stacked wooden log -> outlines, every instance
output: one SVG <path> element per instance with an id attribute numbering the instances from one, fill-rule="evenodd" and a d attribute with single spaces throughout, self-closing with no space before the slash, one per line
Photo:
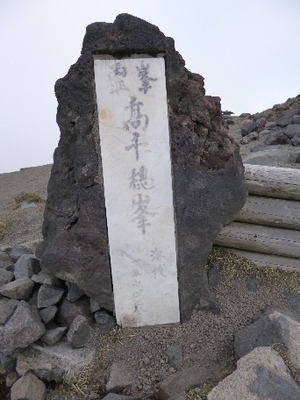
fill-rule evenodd
<path id="1" fill-rule="evenodd" d="M 245 164 L 245 176 L 249 194 L 246 204 L 236 217 L 234 222 L 224 227 L 215 241 L 215 245 L 227 247 L 233 252 L 249 259 L 260 266 L 267 266 L 300 271 L 300 170 L 296 169 L 271 167 Z"/>

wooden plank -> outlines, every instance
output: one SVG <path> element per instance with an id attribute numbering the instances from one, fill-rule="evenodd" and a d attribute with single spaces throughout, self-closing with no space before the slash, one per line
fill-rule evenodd
<path id="1" fill-rule="evenodd" d="M 290 258 L 279 256 L 265 254 L 252 252 L 248 251 L 234 249 L 230 248 L 225 248 L 230 252 L 234 253 L 251 261 L 260 267 L 268 267 L 277 268 L 285 270 L 294 271 L 300 272 L 300 260 L 298 259 Z"/>
<path id="2" fill-rule="evenodd" d="M 214 243 L 216 245 L 267 254 L 279 255 L 287 257 L 300 259 L 300 235 L 299 231 L 270 227 L 259 225 L 255 225 L 237 222 L 234 222 L 229 225 L 225 226 L 221 231 Z"/>
<path id="3" fill-rule="evenodd" d="M 238 214 L 235 219 L 236 222 L 242 222 L 259 225 L 264 225 L 296 230 L 300 230 L 300 202 L 291 200 L 278 199 L 258 196 L 253 196 L 249 195 L 247 199 L 246 203 L 242 210 Z"/>
<path id="4" fill-rule="evenodd" d="M 287 199 L 300 200 L 300 169 L 281 168 L 257 165 L 245 164 L 245 175 L 246 183 L 248 188 L 249 194 L 270 197 L 282 198 Z"/>

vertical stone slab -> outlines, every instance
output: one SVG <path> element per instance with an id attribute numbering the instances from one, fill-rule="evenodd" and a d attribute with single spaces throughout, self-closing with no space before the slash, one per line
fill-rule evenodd
<path id="1" fill-rule="evenodd" d="M 207 283 L 206 262 L 214 241 L 223 225 L 229 224 L 244 204 L 247 193 L 244 176 L 244 170 L 237 144 L 228 135 L 224 126 L 219 98 L 205 95 L 204 78 L 187 70 L 180 54 L 175 50 L 173 39 L 165 36 L 156 26 L 128 14 L 120 14 L 113 23 L 94 23 L 88 26 L 79 59 L 69 70 L 66 76 L 56 82 L 55 91 L 58 102 L 57 119 L 61 134 L 60 140 L 54 155 L 54 161 L 48 187 L 48 194 L 44 217 L 43 232 L 44 241 L 38 245 L 36 252 L 43 270 L 59 278 L 76 284 L 102 307 L 110 311 L 114 308 L 108 245 L 107 220 L 104 198 L 104 183 L 102 171 L 98 114 L 95 87 L 94 59 L 99 56 L 108 55 L 125 59 L 137 55 L 147 55 L 147 58 L 163 56 L 166 63 L 166 82 L 168 98 L 168 118 L 170 135 L 176 223 L 177 267 L 181 321 L 187 321 L 193 312 L 199 308 L 215 312 L 219 310 Z M 130 120 L 131 115 L 121 120 L 121 130 L 128 140 L 124 146 L 128 147 L 127 153 L 135 156 L 136 144 L 142 144 L 143 137 L 133 137 L 134 131 L 123 130 L 123 123 Z M 157 76 L 149 69 L 148 77 L 142 85 L 155 87 Z M 122 67 L 116 70 L 122 86 Z M 142 78 L 148 76 L 144 70 L 136 70 Z M 150 202 L 145 204 L 151 213 L 153 202 L 152 197 Z M 155 172 L 149 169 L 148 176 L 153 179 Z M 142 106 L 141 115 L 149 115 Z M 143 146 L 136 146 L 139 151 L 145 150 Z M 161 107 L 156 107 L 155 113 L 161 112 Z M 134 172 L 140 177 L 140 167 Z M 152 222 L 152 217 L 147 215 L 147 222 Z M 138 91 L 139 96 L 145 95 L 142 91 Z"/>
<path id="2" fill-rule="evenodd" d="M 164 58 L 137 57 L 118 59 L 103 57 L 94 60 L 100 141 L 111 264 L 116 315 L 118 323 L 123 326 L 140 326 L 180 322 L 178 291 L 175 232 L 167 102 Z"/>

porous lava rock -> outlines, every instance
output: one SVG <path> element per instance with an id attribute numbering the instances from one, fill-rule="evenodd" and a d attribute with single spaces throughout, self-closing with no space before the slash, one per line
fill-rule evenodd
<path id="1" fill-rule="evenodd" d="M 239 147 L 227 133 L 224 127 L 219 97 L 205 96 L 204 78 L 187 70 L 183 59 L 174 47 L 174 40 L 166 36 L 155 26 L 128 14 L 120 14 L 113 23 L 93 23 L 87 27 L 81 54 L 76 64 L 71 66 L 66 76 L 56 82 L 55 91 L 58 102 L 57 119 L 61 134 L 60 141 L 54 155 L 54 162 L 48 187 L 48 197 L 44 215 L 43 234 L 44 240 L 37 250 L 42 269 L 64 280 L 74 283 L 107 310 L 113 311 L 113 293 L 111 278 L 99 135 L 94 73 L 94 57 L 105 54 L 121 58 L 143 53 L 149 56 L 165 55 L 169 121 L 177 243 L 179 292 L 181 317 L 183 321 L 188 319 L 195 308 L 217 310 L 216 304 L 208 288 L 205 265 L 214 240 L 224 224 L 229 224 L 244 204 L 246 197 L 246 189 L 243 173 L 243 167 L 239 153 Z"/>

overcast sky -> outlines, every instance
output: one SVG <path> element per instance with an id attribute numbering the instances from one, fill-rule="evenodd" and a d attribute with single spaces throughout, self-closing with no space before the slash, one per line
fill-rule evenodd
<path id="1" fill-rule="evenodd" d="M 204 75 L 206 94 L 221 96 L 223 111 L 228 109 L 239 115 L 243 112 L 256 113 L 300 94 L 300 0 L 117 0 L 0 0 L 0 106 L 0 173 L 16 171 L 21 168 L 52 163 L 53 152 L 59 141 L 59 130 L 55 121 L 57 104 L 53 89 L 55 81 L 66 74 L 71 64 L 75 63 L 79 56 L 86 26 L 94 22 L 113 22 L 118 14 L 127 12 L 158 26 L 163 33 L 175 39 L 177 49 L 185 59 L 188 70 Z"/>

